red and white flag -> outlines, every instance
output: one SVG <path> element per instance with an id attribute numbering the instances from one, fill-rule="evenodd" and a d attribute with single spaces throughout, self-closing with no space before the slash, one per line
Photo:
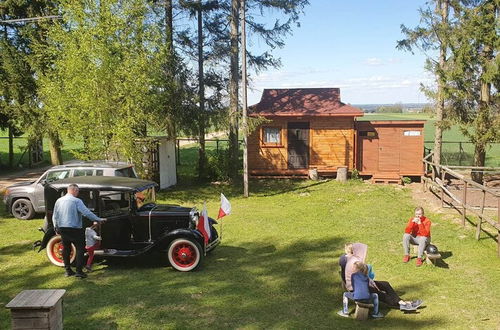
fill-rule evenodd
<path id="1" fill-rule="evenodd" d="M 221 193 L 221 205 L 219 211 L 218 218 L 216 219 L 219 219 L 231 213 L 231 205 L 230 203 L 225 196 Z"/>
<path id="2" fill-rule="evenodd" d="M 197 228 L 203 236 L 204 237 L 205 245 L 207 245 L 209 241 L 211 236 L 210 225 L 208 217 L 208 213 L 207 211 L 206 204 L 204 204 L 204 208 L 201 214 L 199 219 Z"/>

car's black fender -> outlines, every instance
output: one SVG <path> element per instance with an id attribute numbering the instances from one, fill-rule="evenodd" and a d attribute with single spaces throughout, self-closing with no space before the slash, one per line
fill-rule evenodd
<path id="1" fill-rule="evenodd" d="M 37 246 L 39 246 L 39 248 L 38 252 L 42 251 L 41 250 L 45 249 L 49 241 L 52 237 L 56 235 L 56 233 L 53 225 L 51 221 L 48 221 L 46 217 L 45 216 L 45 221 L 44 225 L 40 230 L 45 233 L 44 234 L 43 238 Z"/>
<path id="2" fill-rule="evenodd" d="M 172 241 L 178 238 L 186 238 L 194 240 L 199 243 L 202 248 L 204 248 L 204 239 L 202 235 L 199 231 L 190 229 L 186 229 L 180 228 L 181 229 L 176 229 L 165 233 L 160 236 L 155 244 L 156 248 L 162 251 L 166 251 Z"/>

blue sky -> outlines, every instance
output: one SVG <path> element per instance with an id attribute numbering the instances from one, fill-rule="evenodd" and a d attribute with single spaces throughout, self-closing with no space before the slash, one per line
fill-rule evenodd
<path id="1" fill-rule="evenodd" d="M 281 58 L 283 67 L 256 74 L 252 72 L 248 101 L 250 105 L 258 102 L 264 88 L 325 87 L 340 87 L 342 101 L 350 104 L 429 102 L 419 90 L 420 83 L 432 84 L 432 78 L 424 69 L 425 56 L 417 50 L 414 55 L 408 52 L 400 51 L 395 48 L 397 40 L 403 39 L 400 28 L 401 23 L 412 28 L 419 23 L 418 9 L 425 4 L 425 0 L 384 0 L 380 1 L 368 0 L 310 0 L 310 4 L 305 10 L 305 15 L 300 18 L 301 28 L 294 28 L 293 35 L 287 37 L 284 48 L 273 51 L 274 55 Z M 249 36 L 252 40 L 248 46 L 249 50 L 257 50 L 264 46 L 262 42 Z"/>

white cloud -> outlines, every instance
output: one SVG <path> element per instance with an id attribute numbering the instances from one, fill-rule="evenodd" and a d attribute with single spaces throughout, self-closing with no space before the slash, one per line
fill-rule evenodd
<path id="1" fill-rule="evenodd" d="M 370 58 L 368 58 L 363 61 L 363 64 L 370 66 L 379 66 L 384 64 L 382 59 L 374 57 Z"/>

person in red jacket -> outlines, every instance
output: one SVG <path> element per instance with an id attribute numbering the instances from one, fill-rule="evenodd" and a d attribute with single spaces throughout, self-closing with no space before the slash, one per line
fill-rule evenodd
<path id="1" fill-rule="evenodd" d="M 431 230 L 431 220 L 424 216 L 424 209 L 421 207 L 417 207 L 415 210 L 415 216 L 409 219 L 408 223 L 405 229 L 405 232 L 403 236 L 403 241 L 404 253 L 403 262 L 407 263 L 410 259 L 410 244 L 418 245 L 418 253 L 417 257 L 416 266 L 422 266 L 422 256 L 427 245 L 430 244 Z"/>

